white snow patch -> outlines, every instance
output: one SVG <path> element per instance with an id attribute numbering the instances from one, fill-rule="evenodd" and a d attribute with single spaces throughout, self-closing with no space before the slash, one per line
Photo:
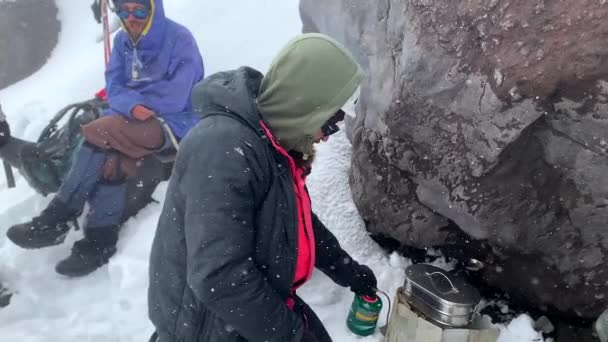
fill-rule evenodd
<path id="1" fill-rule="evenodd" d="M 500 325 L 501 334 L 497 342 L 521 342 L 526 341 L 535 342 L 544 341 L 541 333 L 536 331 L 532 327 L 533 321 L 529 316 L 525 315 L 520 315 L 511 322 L 506 326 Z"/>

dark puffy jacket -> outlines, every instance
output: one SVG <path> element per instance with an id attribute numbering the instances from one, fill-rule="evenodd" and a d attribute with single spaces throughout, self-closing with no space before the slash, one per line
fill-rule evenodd
<path id="1" fill-rule="evenodd" d="M 297 214 L 292 180 L 287 161 L 272 146 L 258 123 L 261 119 L 256 110 L 255 99 L 262 75 L 249 67 L 234 71 L 218 73 L 209 77 L 194 89 L 195 109 L 203 114 L 203 119 L 182 142 L 169 186 L 153 244 L 150 264 L 149 314 L 161 342 L 300 341 L 304 327 L 301 317 L 288 309 L 285 303 L 293 286 L 296 263 Z M 329 230 L 313 215 L 316 261 L 315 266 L 343 287 L 351 284 L 354 267 L 358 266 L 341 247 Z"/>

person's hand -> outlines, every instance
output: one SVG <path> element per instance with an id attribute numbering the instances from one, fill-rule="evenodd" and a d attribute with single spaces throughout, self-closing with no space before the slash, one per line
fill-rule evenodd
<path id="1" fill-rule="evenodd" d="M 0 147 L 4 145 L 8 142 L 11 135 L 10 131 L 10 127 L 7 121 L 3 120 L 1 121 L 0 122 Z"/>
<path id="2" fill-rule="evenodd" d="M 302 337 L 301 342 L 318 342 L 317 338 L 316 337 L 313 333 L 308 330 L 304 330 L 303 336 Z"/>
<path id="3" fill-rule="evenodd" d="M 0 122 L 0 137 L 5 137 L 7 138 L 11 136 L 10 127 L 7 121 L 3 120 L 1 121 Z"/>
<path id="4" fill-rule="evenodd" d="M 364 265 L 359 265 L 353 270 L 354 274 L 350 287 L 351 291 L 358 295 L 365 295 L 370 296 L 375 295 L 377 286 L 377 281 L 375 276 L 372 270 L 368 267 Z"/>
<path id="5" fill-rule="evenodd" d="M 155 113 L 151 110 L 142 105 L 138 105 L 133 108 L 132 113 L 133 117 L 137 119 L 138 120 L 143 121 L 147 120 L 155 115 Z"/>
<path id="6" fill-rule="evenodd" d="M 101 15 L 102 17 L 101 9 L 101 1 L 99 0 L 94 0 L 91 6 L 91 9 L 93 13 L 94 18 L 99 25 L 101 22 Z"/>

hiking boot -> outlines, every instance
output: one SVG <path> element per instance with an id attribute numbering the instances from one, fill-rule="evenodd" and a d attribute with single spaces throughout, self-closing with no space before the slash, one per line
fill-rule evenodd
<path id="1" fill-rule="evenodd" d="M 70 256 L 58 263 L 55 268 L 57 273 L 70 277 L 79 277 L 87 275 L 106 264 L 116 251 L 116 246 L 99 246 L 93 242 L 85 238 L 75 242 Z"/>
<path id="2" fill-rule="evenodd" d="M 26 249 L 36 249 L 58 245 L 64 241 L 70 228 L 67 223 L 63 222 L 52 224 L 45 223 L 44 221 L 37 217 L 32 220 L 32 221 L 12 226 L 7 232 L 7 237 L 15 244 Z"/>
<path id="3" fill-rule="evenodd" d="M 32 221 L 16 225 L 10 227 L 6 234 L 9 239 L 15 244 L 23 248 L 30 249 L 37 249 L 61 244 L 65 239 L 70 228 L 67 222 L 75 217 L 76 213 L 71 212 L 64 204 L 57 200 L 53 200 L 49 205 L 39 216 L 32 219 Z"/>
<path id="4" fill-rule="evenodd" d="M 94 228 L 95 233 L 92 234 L 85 231 L 85 238 L 75 242 L 72 248 L 71 255 L 57 264 L 55 269 L 57 273 L 70 277 L 79 277 L 87 275 L 91 273 L 108 262 L 110 258 L 116 253 L 116 245 L 118 234 L 118 227 L 109 227 L 105 228 Z"/>

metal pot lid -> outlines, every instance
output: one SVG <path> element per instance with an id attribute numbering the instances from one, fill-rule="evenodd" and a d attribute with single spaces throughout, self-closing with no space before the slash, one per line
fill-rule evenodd
<path id="1" fill-rule="evenodd" d="M 457 276 L 437 267 L 426 264 L 416 264 L 409 266 L 406 270 L 406 287 L 410 282 L 410 286 L 421 289 L 444 302 L 450 303 L 454 305 L 463 306 L 475 306 L 481 301 L 481 296 L 478 290 L 467 282 L 464 278 Z"/>

